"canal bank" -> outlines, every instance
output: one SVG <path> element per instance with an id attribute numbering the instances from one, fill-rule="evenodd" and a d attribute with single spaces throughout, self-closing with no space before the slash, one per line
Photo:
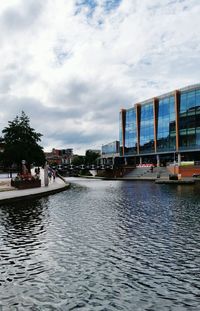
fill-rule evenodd
<path id="1" fill-rule="evenodd" d="M 41 172 L 41 187 L 35 188 L 25 189 L 21 190 L 10 187 L 6 187 L 5 190 L 0 192 L 0 205 L 6 203 L 18 201 L 27 199 L 38 198 L 40 197 L 52 195 L 66 190 L 70 187 L 70 184 L 65 181 L 64 178 L 60 177 L 56 177 L 55 180 L 50 180 L 48 186 L 44 186 L 44 174 L 42 169 Z M 6 182 L 7 180 L 7 184 L 10 183 L 11 179 L 5 179 Z"/>
<path id="2" fill-rule="evenodd" d="M 99 180 L 116 181 L 151 181 L 157 184 L 178 184 L 189 185 L 194 184 L 197 182 L 199 182 L 199 179 L 189 178 L 182 179 L 178 180 L 170 180 L 169 178 L 165 178 L 147 177 L 125 177 L 121 178 L 117 177 L 116 178 L 108 177 L 90 176 L 78 176 L 78 178 L 87 179 Z"/>

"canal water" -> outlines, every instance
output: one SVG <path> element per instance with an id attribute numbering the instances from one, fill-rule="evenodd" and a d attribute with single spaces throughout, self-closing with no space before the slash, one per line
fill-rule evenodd
<path id="1" fill-rule="evenodd" d="M 200 306 L 200 186 L 185 186 L 156 185 L 151 182 L 130 182 L 72 179 L 72 186 L 70 190 L 44 198 L 31 201 L 26 201 L 0 207 L 0 311 L 7 311 L 27 310 L 38 311 L 55 310 L 106 311 L 123 311 L 146 310 L 151 311 L 164 310 L 199 310 Z"/>

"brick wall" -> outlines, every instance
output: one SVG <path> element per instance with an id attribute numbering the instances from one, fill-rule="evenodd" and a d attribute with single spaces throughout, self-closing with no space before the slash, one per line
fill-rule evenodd
<path id="1" fill-rule="evenodd" d="M 200 166 L 183 166 L 177 167 L 179 166 L 175 166 L 175 168 L 172 166 L 168 166 L 167 168 L 170 173 L 173 174 L 181 174 L 182 177 L 192 177 L 194 173 L 195 174 L 200 174 Z"/>

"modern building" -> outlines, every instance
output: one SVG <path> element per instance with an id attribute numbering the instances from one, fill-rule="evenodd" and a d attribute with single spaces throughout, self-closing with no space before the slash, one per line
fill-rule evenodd
<path id="1" fill-rule="evenodd" d="M 159 166 L 168 162 L 172 162 L 176 160 L 179 164 L 183 161 L 200 161 L 200 84 L 185 87 L 144 101 L 136 104 L 131 109 L 121 109 L 120 114 L 120 156 L 124 158 L 125 162 L 129 164 L 140 164 L 145 162 L 154 163 Z"/>
<path id="2" fill-rule="evenodd" d="M 115 158 L 119 157 L 119 148 L 120 144 L 119 141 L 114 141 L 107 144 L 102 145 L 101 152 L 101 164 L 114 164 L 115 160 Z"/>

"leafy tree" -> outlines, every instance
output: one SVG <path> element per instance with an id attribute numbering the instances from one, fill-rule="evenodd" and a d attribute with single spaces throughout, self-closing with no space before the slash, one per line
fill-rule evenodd
<path id="1" fill-rule="evenodd" d="M 14 120 L 8 122 L 8 126 L 4 128 L 2 132 L 4 135 L 5 149 L 3 154 L 4 164 L 10 166 L 17 163 L 18 169 L 21 165 L 22 160 L 25 160 L 27 164 L 27 167 L 30 171 L 30 166 L 33 162 L 37 165 L 43 165 L 45 161 L 45 157 L 44 155 L 43 148 L 37 143 L 41 141 L 42 134 L 38 133 L 32 128 L 30 126 L 30 121 L 27 115 L 22 111 L 21 116 L 16 116 Z"/>
<path id="2" fill-rule="evenodd" d="M 73 158 L 72 163 L 72 164 L 77 166 L 80 165 L 84 164 L 85 162 L 85 158 L 86 157 L 77 155 Z"/>
<path id="3" fill-rule="evenodd" d="M 97 159 L 100 157 L 98 153 L 91 150 L 87 150 L 86 152 L 85 159 L 85 164 L 95 164 L 97 163 Z"/>

